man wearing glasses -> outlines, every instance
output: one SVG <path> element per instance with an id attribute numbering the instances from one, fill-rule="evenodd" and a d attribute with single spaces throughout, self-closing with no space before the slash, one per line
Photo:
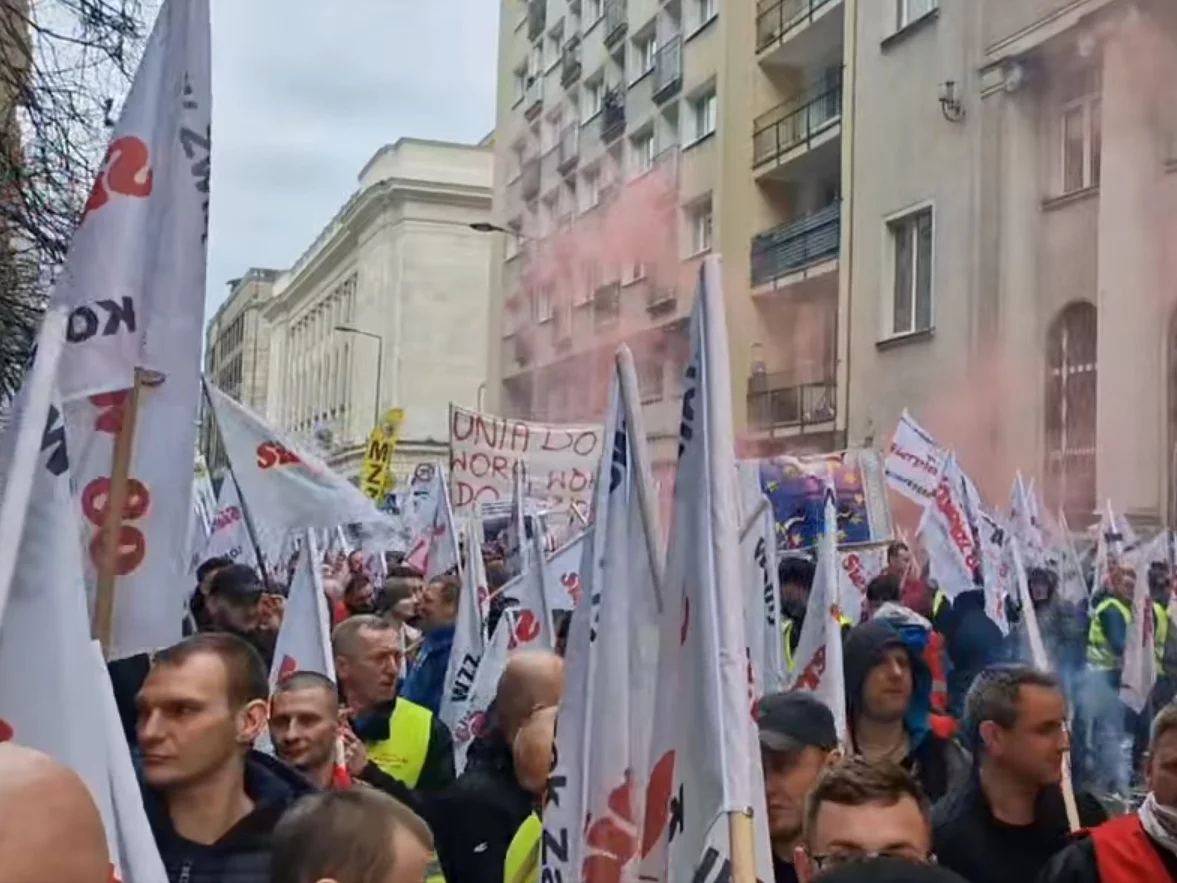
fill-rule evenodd
<path id="1" fill-rule="evenodd" d="M 807 801 L 802 842 L 796 849 L 795 864 L 799 883 L 811 883 L 817 875 L 844 866 L 883 857 L 919 864 L 932 863 L 930 807 L 914 779 L 898 765 L 885 761 L 868 761 L 860 757 L 853 757 L 837 763 L 820 776 Z"/>

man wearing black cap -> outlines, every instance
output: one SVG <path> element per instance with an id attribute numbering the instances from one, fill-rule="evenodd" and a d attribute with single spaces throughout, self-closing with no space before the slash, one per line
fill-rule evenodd
<path id="1" fill-rule="evenodd" d="M 833 715 L 826 706 L 810 694 L 792 693 L 775 693 L 761 698 L 758 710 L 759 732 L 770 836 L 773 852 L 775 883 L 797 883 L 798 877 L 793 864 L 794 850 L 801 835 L 806 798 L 824 768 L 836 757 L 837 737 Z"/>

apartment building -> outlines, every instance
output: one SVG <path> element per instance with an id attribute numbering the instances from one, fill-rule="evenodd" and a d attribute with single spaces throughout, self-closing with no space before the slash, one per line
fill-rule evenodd
<path id="1" fill-rule="evenodd" d="M 844 437 L 845 415 L 837 405 L 841 235 L 843 0 L 765 0 L 758 5 L 716 0 L 503 0 L 500 33 L 491 318 L 489 408 L 506 414 L 554 421 L 601 420 L 615 347 L 624 340 L 634 351 L 656 473 L 673 467 L 680 412 L 680 379 L 687 352 L 687 325 L 699 259 L 713 250 L 723 255 L 737 431 L 750 453 L 836 448 Z"/>
<path id="2" fill-rule="evenodd" d="M 1177 323 L 1174 312 L 1174 235 L 1177 218 L 1177 11 L 1170 2 L 1143 0 L 881 0 L 858 7 L 855 62 L 854 216 L 850 250 L 849 441 L 881 442 L 906 406 L 954 446 L 992 495 L 1003 499 L 1014 467 L 1038 478 L 1050 506 L 1064 509 L 1073 523 L 1088 522 L 1106 497 L 1138 520 L 1174 523 L 1177 518 Z"/>
<path id="3" fill-rule="evenodd" d="M 264 411 L 269 381 L 269 325 L 263 315 L 264 307 L 271 296 L 280 271 L 266 268 L 250 268 L 243 276 L 229 282 L 230 295 L 207 322 L 204 358 L 204 376 L 229 396 L 256 411 Z M 206 413 L 202 425 L 202 446 L 212 475 L 218 480 L 225 465 L 224 451 Z"/>
<path id="4" fill-rule="evenodd" d="M 486 379 L 489 239 L 470 228 L 489 223 L 491 205 L 492 149 L 489 141 L 476 145 L 403 138 L 378 150 L 359 173 L 357 189 L 297 261 L 277 279 L 264 315 L 271 328 L 268 394 L 264 411 L 272 423 L 322 449 L 331 467 L 353 479 L 358 473 L 368 435 L 382 413 L 395 406 L 405 410 L 401 439 L 393 465 L 399 479 L 407 480 L 417 463 L 447 458 L 450 402 L 474 408 Z"/>

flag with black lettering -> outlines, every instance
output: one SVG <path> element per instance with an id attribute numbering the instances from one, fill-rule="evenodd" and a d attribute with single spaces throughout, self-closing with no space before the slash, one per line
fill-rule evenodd
<path id="1" fill-rule="evenodd" d="M 543 816 L 543 879 L 636 882 L 644 845 L 641 832 L 647 793 L 663 796 L 670 782 L 649 777 L 649 760 L 659 631 L 657 592 L 640 504 L 639 483 L 645 483 L 648 499 L 655 499 L 651 477 L 642 474 L 638 464 L 649 462 L 637 449 L 647 443 L 640 413 L 628 411 L 620 384 L 629 382 L 635 402 L 639 398 L 631 359 L 622 358 L 615 376 L 605 432 L 606 454 L 600 461 L 594 487 L 594 521 L 584 539 L 581 570 L 583 591 L 572 616 L 566 653 L 565 688 L 558 719 L 555 750 Z"/>
<path id="2" fill-rule="evenodd" d="M 482 524 L 480 508 L 475 503 L 472 515 L 467 521 L 463 532 L 465 544 L 462 584 L 458 601 L 458 612 L 439 712 L 440 719 L 452 730 L 463 717 L 470 701 L 475 676 L 486 645 L 486 618 L 489 612 L 489 594 L 481 543 Z"/>
<path id="3" fill-rule="evenodd" d="M 966 590 L 981 590 L 985 587 L 980 539 L 970 522 L 967 503 L 964 499 L 964 489 L 959 481 L 960 471 L 955 466 L 955 458 L 950 451 L 947 456 L 929 504 L 925 509 L 918 530 L 928 557 L 930 574 L 950 600 Z"/>
<path id="4" fill-rule="evenodd" d="M 497 693 L 498 684 L 506 665 L 517 624 L 512 609 L 504 611 L 497 623 L 480 661 L 472 683 L 469 700 L 465 710 L 452 729 L 453 745 L 455 756 L 455 770 L 460 774 L 465 768 L 467 753 L 472 742 L 486 730 L 489 724 L 489 714 Z"/>
<path id="5" fill-rule="evenodd" d="M 257 568 L 256 554 L 250 539 L 244 511 L 235 483 L 230 475 L 222 483 L 220 501 L 206 542 L 192 563 L 191 570 L 195 571 L 201 562 L 214 557 L 223 557 Z"/>
<path id="6" fill-rule="evenodd" d="M 387 522 L 388 518 L 354 485 L 310 453 L 300 449 L 284 434 L 215 387 L 208 385 L 208 392 L 226 454 L 240 488 L 257 523 L 266 525 L 270 533 L 279 536 L 309 528 L 331 529 L 340 524 L 358 522 Z"/>
<path id="7" fill-rule="evenodd" d="M 99 652 L 92 649 L 78 527 L 69 486 L 71 465 L 59 398 L 52 388 L 65 325 L 63 313 L 50 311 L 38 340 L 38 352 L 0 442 L 0 474 L 4 482 L 0 519 L 0 562 L 10 562 L 6 576 L 0 576 L 0 739 L 42 751 L 76 772 L 84 780 L 103 818 L 112 862 L 112 879 L 135 883 L 155 883 L 167 879 L 135 784 L 135 801 L 116 799 L 125 792 L 132 759 L 120 724 L 112 728 L 103 702 L 114 703 L 111 684 Z"/>
<path id="8" fill-rule="evenodd" d="M 82 517 L 85 574 L 91 594 L 95 593 L 110 494 L 116 435 L 135 411 L 126 502 L 118 528 L 112 634 L 107 651 L 115 657 L 156 649 L 179 640 L 187 592 L 192 481 L 186 462 L 195 449 L 204 312 L 211 145 L 210 30 L 208 0 L 170 0 L 162 6 L 59 277 L 49 302 L 69 312 L 66 347 L 59 371 L 59 388 L 65 407 L 76 498 Z M 130 408 L 137 369 L 143 371 L 136 409 Z"/>
<path id="9" fill-rule="evenodd" d="M 649 794 L 645 813 L 642 878 L 666 881 L 712 879 L 711 874 L 723 875 L 733 859 L 752 864 L 760 880 L 772 879 L 763 784 L 744 630 L 742 577 L 739 557 L 736 470 L 732 422 L 730 366 L 719 260 L 713 256 L 703 260 L 697 297 L 691 318 L 691 354 L 685 372 L 671 531 L 668 546 L 650 777 L 664 784 L 657 795 Z M 734 813 L 754 815 L 756 856 L 732 856 L 728 815 Z"/>
<path id="10" fill-rule="evenodd" d="M 783 684 L 786 667 L 783 650 L 781 611 L 775 520 L 772 507 L 761 489 L 759 463 L 742 461 L 738 464 L 739 480 L 741 537 L 740 552 L 745 594 L 745 635 L 747 640 L 755 694 L 759 696 L 780 690 Z"/>

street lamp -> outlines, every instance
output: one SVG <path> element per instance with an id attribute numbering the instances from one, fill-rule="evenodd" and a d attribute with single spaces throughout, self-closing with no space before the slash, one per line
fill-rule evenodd
<path id="1" fill-rule="evenodd" d="M 523 234 L 518 230 L 489 222 L 474 222 L 467 225 L 468 227 L 476 232 L 483 233 L 503 233 L 512 236 L 518 241 L 525 243 L 529 243 L 531 239 Z"/>
<path id="2" fill-rule="evenodd" d="M 375 412 L 373 427 L 380 426 L 381 395 L 383 368 L 383 339 L 381 335 L 344 325 L 335 325 L 334 330 L 339 332 L 359 335 L 375 339 L 378 345 L 376 387 Z"/>

